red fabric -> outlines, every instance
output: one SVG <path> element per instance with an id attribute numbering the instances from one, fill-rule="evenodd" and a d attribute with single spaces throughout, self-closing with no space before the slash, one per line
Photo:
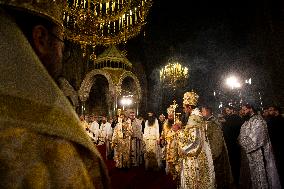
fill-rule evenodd
<path id="1" fill-rule="evenodd" d="M 100 145 L 102 146 L 97 146 L 101 154 L 104 159 L 108 169 L 111 182 L 112 189 L 176 189 L 177 187 L 176 183 L 173 181 L 171 176 L 166 175 L 164 171 L 147 171 L 145 170 L 143 164 L 139 167 L 135 167 L 128 169 L 119 169 L 115 167 L 115 162 L 112 160 L 106 160 L 105 149 L 106 151 L 105 145 Z"/>

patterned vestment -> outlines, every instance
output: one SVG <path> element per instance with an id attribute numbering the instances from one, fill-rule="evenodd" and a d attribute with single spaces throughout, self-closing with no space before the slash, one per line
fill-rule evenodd
<path id="1" fill-rule="evenodd" d="M 244 187 L 252 189 L 280 189 L 281 187 L 275 163 L 274 156 L 271 145 L 265 120 L 261 116 L 257 115 L 253 115 L 250 119 L 243 124 L 240 131 L 239 139 L 239 143 L 241 147 L 242 153 L 241 169 L 240 180 L 240 187 Z"/>
<path id="2" fill-rule="evenodd" d="M 210 189 L 215 188 L 215 177 L 212 156 L 209 144 L 206 140 L 205 131 L 205 124 L 198 112 L 200 111 L 196 108 L 189 117 L 188 122 L 184 129 L 179 132 L 179 143 L 180 165 L 180 170 L 181 172 L 179 189 Z"/>
<path id="3" fill-rule="evenodd" d="M 178 173 L 176 171 L 175 167 L 178 162 L 178 148 L 177 144 L 178 144 L 177 140 L 178 132 L 174 132 L 171 127 L 173 127 L 169 124 L 168 120 L 166 120 L 163 125 L 163 130 L 161 134 L 161 137 L 165 144 L 165 145 L 162 150 L 162 157 L 166 162 L 166 173 L 172 175 L 174 179 L 178 176 Z"/>
<path id="4" fill-rule="evenodd" d="M 121 123 L 119 122 L 114 129 L 114 131 L 112 139 L 112 146 L 114 149 L 114 160 L 116 163 L 116 167 L 119 168 L 130 168 L 131 166 L 130 152 L 131 144 L 131 139 L 133 132 L 131 125 L 129 122 L 125 122 Z"/>
<path id="5" fill-rule="evenodd" d="M 131 140 L 131 158 L 132 166 L 138 166 L 142 164 L 143 162 L 143 137 L 142 126 L 140 122 L 136 117 L 131 123 L 132 124 L 133 134 Z"/>

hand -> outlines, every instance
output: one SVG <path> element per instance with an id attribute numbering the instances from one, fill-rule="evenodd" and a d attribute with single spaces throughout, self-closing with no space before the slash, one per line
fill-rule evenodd
<path id="1" fill-rule="evenodd" d="M 176 132 L 177 131 L 181 128 L 180 123 L 176 123 L 172 126 L 172 130 Z"/>

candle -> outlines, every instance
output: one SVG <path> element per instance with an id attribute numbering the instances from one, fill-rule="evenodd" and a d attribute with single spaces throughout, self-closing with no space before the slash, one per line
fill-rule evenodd
<path id="1" fill-rule="evenodd" d="M 113 22 L 114 34 L 115 32 L 115 22 Z"/>
<path id="2" fill-rule="evenodd" d="M 107 14 L 109 7 L 109 2 L 107 2 L 106 5 L 106 14 Z"/>
<path id="3" fill-rule="evenodd" d="M 115 7 L 115 2 L 113 2 L 112 5 L 112 11 L 114 11 Z"/>

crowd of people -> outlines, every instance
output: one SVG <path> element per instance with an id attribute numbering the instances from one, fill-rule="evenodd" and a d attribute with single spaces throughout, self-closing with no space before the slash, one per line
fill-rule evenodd
<path id="1" fill-rule="evenodd" d="M 223 114 L 214 115 L 211 107 L 207 106 L 202 106 L 197 109 L 197 103 L 198 95 L 193 92 L 188 92 L 184 94 L 183 103 L 184 111 L 181 118 L 175 114 L 175 109 L 172 104 L 167 110 L 167 116 L 163 115 L 156 116 L 154 112 L 149 112 L 147 117 L 144 120 L 142 117 L 136 118 L 135 111 L 131 109 L 124 111 L 119 115 L 107 121 L 105 116 L 101 116 L 99 121 L 97 116 L 81 116 L 82 124 L 93 142 L 97 145 L 106 145 L 106 157 L 109 159 L 114 159 L 118 168 L 128 168 L 145 165 L 146 170 L 163 170 L 168 174 L 178 181 L 178 188 L 277 188 L 281 188 L 280 180 L 283 176 L 281 165 L 281 160 L 283 152 L 280 146 L 280 140 L 281 126 L 284 122 L 284 118 L 280 115 L 280 109 L 274 106 L 268 107 L 261 112 L 257 112 L 252 105 L 247 104 L 238 109 L 232 106 L 228 106 L 224 108 Z"/>
<path id="2" fill-rule="evenodd" d="M 60 1 L 6 1 L 0 0 L 0 67 L 1 73 L 0 86 L 0 165 L 0 188 L 88 188 L 105 189 L 110 188 L 110 180 L 104 161 L 95 146 L 106 145 L 106 156 L 116 162 L 116 167 L 126 169 L 136 166 L 145 166 L 147 170 L 154 170 L 164 169 L 167 174 L 171 174 L 173 178 L 178 180 L 178 188 L 183 189 L 192 188 L 196 189 L 223 188 L 248 188 L 257 189 L 262 188 L 279 189 L 283 180 L 283 149 L 280 138 L 282 134 L 283 120 L 279 108 L 272 106 L 264 110 L 262 114 L 257 113 L 252 105 L 244 105 L 239 112 L 230 106 L 225 109 L 225 115 L 214 117 L 212 110 L 209 106 L 201 107 L 201 111 L 197 108 L 198 96 L 195 92 L 185 92 L 183 99 L 184 114 L 180 118 L 176 116 L 173 106 L 168 107 L 167 118 L 162 115 L 157 119 L 154 112 L 150 112 L 144 122 L 136 118 L 134 110 L 129 110 L 118 115 L 117 119 L 108 122 L 104 115 L 99 122 L 96 116 L 87 117 L 81 116 L 81 123 L 73 108 L 56 83 L 60 78 L 64 45 L 62 17 L 64 4 Z"/>

